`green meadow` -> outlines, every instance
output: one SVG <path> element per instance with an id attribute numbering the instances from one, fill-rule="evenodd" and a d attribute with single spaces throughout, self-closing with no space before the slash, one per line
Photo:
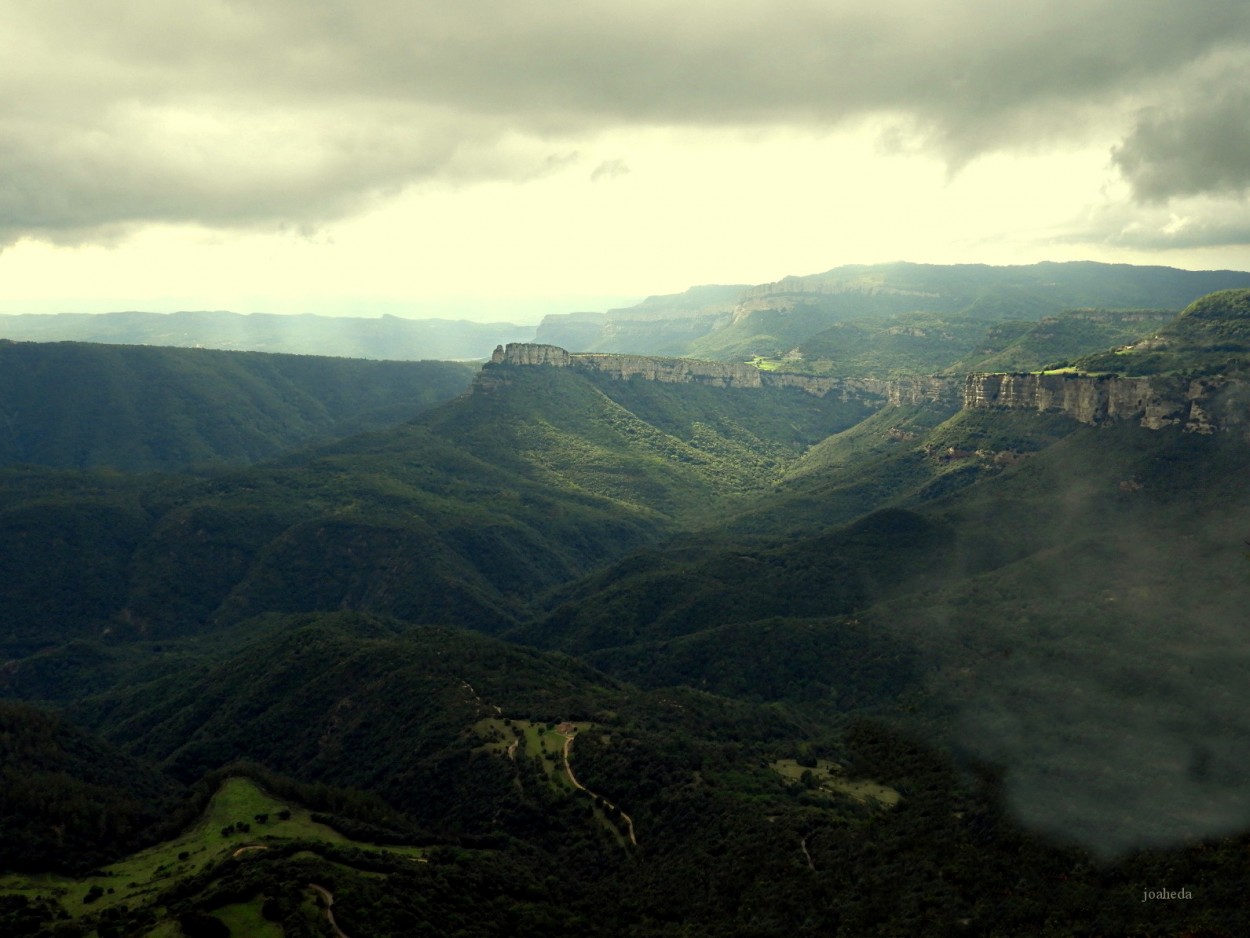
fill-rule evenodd
<path id="1" fill-rule="evenodd" d="M 224 863 L 240 861 L 278 845 L 294 841 L 372 847 L 349 839 L 325 824 L 314 821 L 310 810 L 272 797 L 250 779 L 237 777 L 226 780 L 212 799 L 202 819 L 180 836 L 139 852 L 84 877 L 73 878 L 52 874 L 7 874 L 0 877 L 0 892 L 53 897 L 74 917 L 123 905 L 129 908 L 151 904 L 166 889 L 201 872 Z M 261 924 L 258 902 L 248 902 L 225 908 L 221 917 L 239 920 L 240 927 L 233 934 L 262 936 L 269 934 Z M 425 849 L 412 847 L 373 847 L 379 851 L 419 858 Z"/>
<path id="2" fill-rule="evenodd" d="M 788 782 L 807 785 L 812 792 L 829 796 L 845 796 L 862 804 L 892 807 L 899 803 L 901 796 L 897 790 L 866 779 L 847 779 L 843 767 L 828 760 L 816 760 L 815 766 L 804 766 L 792 759 L 782 759 L 773 763 L 771 767 Z"/>

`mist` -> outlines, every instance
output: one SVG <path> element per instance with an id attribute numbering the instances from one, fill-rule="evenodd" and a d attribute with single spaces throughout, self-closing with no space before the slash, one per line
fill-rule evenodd
<path id="1" fill-rule="evenodd" d="M 1114 470 L 1091 479 L 1078 464 L 1060 492 L 1026 523 L 1012 523 L 1021 505 L 984 505 L 982 532 L 1006 561 L 960 585 L 933 596 L 932 608 L 906 616 L 902 629 L 931 656 L 930 690 L 956 714 L 948 740 L 957 750 L 1002 770 L 1009 807 L 1026 826 L 1108 857 L 1137 847 L 1178 845 L 1243 829 L 1250 824 L 1250 693 L 1245 677 L 1250 662 L 1250 564 L 1243 539 L 1250 530 L 1250 509 L 1232 495 L 1230 479 L 1192 504 L 1185 478 L 1168 478 L 1165 455 L 1153 460 L 1154 476 L 1114 479 Z M 964 564 L 984 567 L 987 544 L 959 545 Z M 1220 460 L 1194 471 L 1218 475 Z M 1108 464 L 1123 457 L 1109 449 Z"/>

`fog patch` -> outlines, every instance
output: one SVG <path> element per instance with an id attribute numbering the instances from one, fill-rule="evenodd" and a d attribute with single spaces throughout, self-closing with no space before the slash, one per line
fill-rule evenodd
<path id="1" fill-rule="evenodd" d="M 1245 540 L 1250 534 L 1250 504 L 1232 494 L 1235 483 L 1201 478 L 1226 474 L 1217 464 L 1194 460 L 1187 480 L 1162 469 L 1112 494 L 1105 475 L 1097 485 L 1074 464 L 1071 488 L 1039 501 L 1033 523 L 1006 515 L 985 544 L 960 545 L 963 561 L 983 568 L 995 550 L 1004 554 L 1001 565 L 933 594 L 924 609 L 895 610 L 895 626 L 920 645 L 931 666 L 928 687 L 957 715 L 946 729 L 952 746 L 1003 769 L 1009 809 L 1029 827 L 1109 856 L 1138 846 L 1179 844 L 1250 828 L 1250 576 Z M 1013 540 L 1056 545 L 1010 557 Z M 1204 505 L 1191 502 L 1188 487 L 1207 494 Z"/>
<path id="2" fill-rule="evenodd" d="M 956 735 L 977 757 L 1005 767 L 1008 804 L 1024 824 L 1062 840 L 1073 840 L 1106 855 L 1141 846 L 1171 845 L 1228 833 L 1250 824 L 1250 719 L 1244 679 L 1250 656 L 1224 633 L 1188 631 L 1187 641 L 1150 636 L 1086 642 L 1078 658 L 1060 663 L 1045 651 L 1018 653 L 1025 660 L 1001 674 L 963 712 Z"/>

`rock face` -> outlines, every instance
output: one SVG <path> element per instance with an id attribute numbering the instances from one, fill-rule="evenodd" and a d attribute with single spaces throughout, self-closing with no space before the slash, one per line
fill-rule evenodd
<path id="1" fill-rule="evenodd" d="M 910 376 L 897 379 L 843 378 L 804 375 L 780 372 L 760 372 L 762 386 L 796 387 L 820 397 L 831 395 L 842 400 L 879 398 L 881 404 L 903 404 L 936 403 L 957 405 L 959 400 L 957 383 L 952 380 L 933 376 Z"/>
<path id="2" fill-rule="evenodd" d="M 665 383 L 688 383 L 705 384 L 718 387 L 761 387 L 761 371 L 745 364 L 715 362 L 691 359 L 609 354 L 579 354 L 572 356 L 572 367 L 578 370 L 604 374 L 617 379 L 625 380 L 635 377 Z"/>
<path id="3" fill-rule="evenodd" d="M 957 406 L 959 401 L 958 385 L 951 380 L 924 376 L 911 377 L 895 380 L 860 378 L 848 379 L 759 370 L 751 365 L 691 359 L 596 353 L 570 353 L 557 346 L 513 343 L 496 348 L 490 365 L 555 366 L 604 375 L 621 381 L 636 378 L 664 383 L 700 384 L 728 388 L 796 388 L 819 397 L 832 396 L 841 400 L 857 400 L 879 404 L 940 403 Z M 485 374 L 477 383 L 479 389 L 497 386 L 499 376 Z"/>
<path id="4" fill-rule="evenodd" d="M 1065 413 L 1082 423 L 1096 425 L 1113 420 L 1132 420 L 1151 430 L 1180 425 L 1185 431 L 1203 433 L 1250 428 L 1250 385 L 1238 380 L 1214 376 L 1194 378 L 1167 376 L 1134 377 L 1069 374 L 970 374 L 965 381 L 963 403 L 966 408 L 1003 408 Z"/>
<path id="5" fill-rule="evenodd" d="M 963 383 L 962 406 L 966 408 L 1001 408 L 1063 413 L 1084 424 L 1095 425 L 1118 420 L 1131 420 L 1150 430 L 1180 425 L 1187 432 L 1210 433 L 1236 429 L 1250 435 L 1250 382 L 1218 376 L 1187 378 L 1171 376 L 1129 377 L 1073 374 L 973 373 Z M 763 371 L 746 364 L 619 354 L 571 353 L 557 346 L 528 343 L 511 343 L 497 348 L 473 387 L 481 393 L 507 384 L 506 366 L 562 367 L 621 380 L 639 379 L 664 383 L 699 384 L 727 388 L 796 388 L 812 395 L 875 405 L 932 403 L 956 407 L 961 403 L 958 385 L 952 380 L 929 376 L 914 376 L 897 379 L 843 378 Z"/>
<path id="6" fill-rule="evenodd" d="M 515 365 L 569 367 L 571 355 L 564 349 L 556 346 L 530 343 L 510 343 L 506 346 L 497 346 L 491 358 L 491 364 L 510 364 Z"/>

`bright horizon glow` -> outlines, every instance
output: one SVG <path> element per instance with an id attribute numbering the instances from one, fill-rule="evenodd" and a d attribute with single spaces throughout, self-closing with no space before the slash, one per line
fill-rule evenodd
<path id="1" fill-rule="evenodd" d="M 1250 156 L 1227 131 L 1250 62 L 1250 14 L 1154 16 L 1115 2 L 1031 12 L 1054 22 L 1024 30 L 1001 4 L 964 0 L 941 15 L 904 0 L 823 11 L 734 0 L 743 19 L 695 8 L 656 20 L 604 0 L 588 0 L 578 14 L 542 2 L 520 21 L 504 6 L 474 13 L 385 3 L 310 19 L 302 8 L 259 11 L 207 0 L 178 32 L 161 4 L 129 4 L 124 27 L 100 10 L 69 38 L 63 17 L 82 12 L 58 0 L 33 8 L 1 0 L 15 14 L 0 82 L 14 103 L 0 110 L 0 141 L 10 155 L 0 193 L 0 313 L 198 310 L 535 322 L 548 313 L 607 309 L 709 283 L 761 283 L 845 265 L 895 262 L 1010 265 L 1075 260 L 1250 270 Z M 403 40 L 440 24 L 448 46 L 414 48 Z M 1089 59 L 1088 37 L 1107 34 L 1111 22 L 1119 44 Z"/>
<path id="2" fill-rule="evenodd" d="M 650 139 L 599 143 L 630 169 L 609 180 L 591 181 L 586 158 L 535 181 L 417 185 L 365 213 L 309 231 L 214 231 L 187 225 L 152 226 L 112 243 L 62 246 L 26 239 L 0 253 L 0 313 L 223 310 L 252 312 L 536 322 L 547 313 L 608 309 L 707 283 L 760 283 L 852 264 L 896 262 L 1005 265 L 1081 260 L 1212 269 L 1250 267 L 1250 251 L 1240 247 L 1147 251 L 1064 242 L 1063 235 L 1099 206 L 1106 186 L 1105 155 L 1096 149 L 1045 155 L 984 157 L 948 178 L 944 165 L 929 157 L 880 154 L 871 130 L 812 139 L 780 134 L 756 141 L 725 140 L 723 134 L 654 134 Z"/>

